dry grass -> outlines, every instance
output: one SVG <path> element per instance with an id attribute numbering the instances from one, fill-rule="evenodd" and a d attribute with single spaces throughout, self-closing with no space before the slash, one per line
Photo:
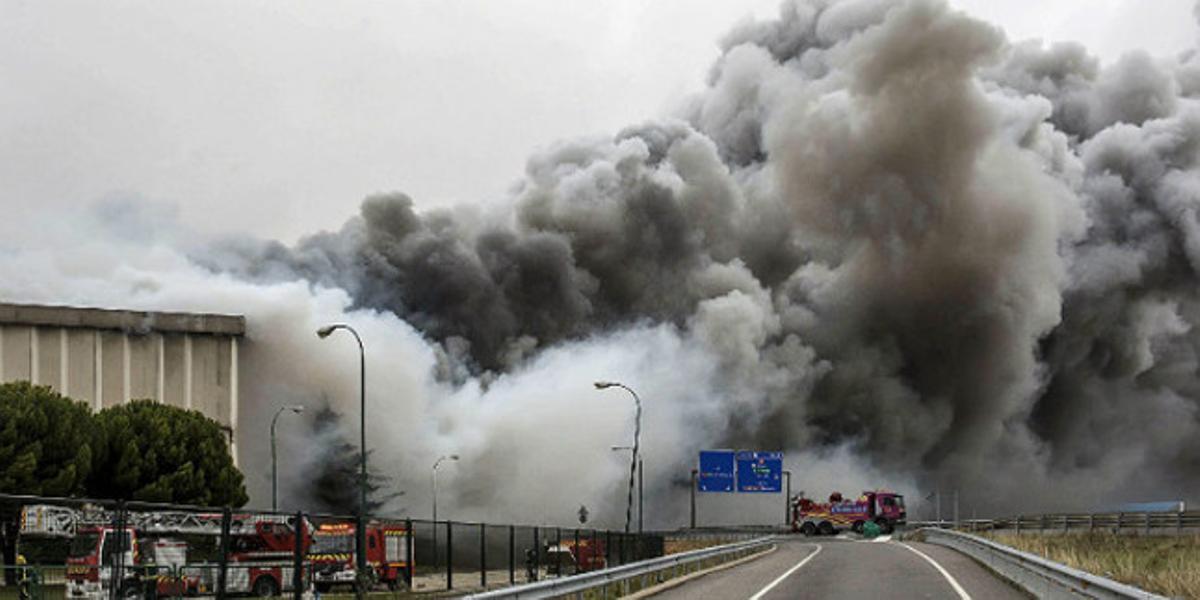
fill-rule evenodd
<path id="1" fill-rule="evenodd" d="M 681 553 L 715 546 L 730 543 L 726 540 L 716 539 L 673 539 L 669 538 L 664 541 L 664 554 L 668 555 Z"/>
<path id="2" fill-rule="evenodd" d="M 987 536 L 1000 543 L 1085 571 L 1138 587 L 1144 590 L 1176 598 L 1200 598 L 1200 536 L 1141 536 L 1092 533 L 1088 534 L 992 534 Z"/>

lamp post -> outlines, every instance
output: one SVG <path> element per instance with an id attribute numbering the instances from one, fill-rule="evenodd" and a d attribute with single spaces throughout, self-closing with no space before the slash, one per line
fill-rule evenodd
<path id="1" fill-rule="evenodd" d="M 459 457 L 456 453 L 449 455 L 445 455 L 438 458 L 433 465 L 432 470 L 432 475 L 433 520 L 435 524 L 435 529 L 436 531 L 437 513 L 437 474 L 439 465 L 445 460 L 459 461 Z"/>
<path id="2" fill-rule="evenodd" d="M 367 486 L 367 460 L 366 431 L 365 358 L 365 351 L 361 338 L 356 330 L 347 324 L 338 323 L 325 326 L 317 330 L 318 337 L 324 339 L 339 329 L 348 331 L 353 335 L 358 344 L 360 351 L 360 460 L 359 501 L 356 528 L 356 541 L 357 575 L 360 585 L 356 586 L 359 592 L 364 589 L 367 575 L 365 521 Z"/>
<path id="3" fill-rule="evenodd" d="M 276 426 L 278 418 L 286 409 L 296 414 L 300 414 L 304 411 L 304 407 L 300 405 L 280 407 L 275 413 L 271 423 L 270 431 L 272 475 L 272 511 L 277 510 L 277 463 L 276 440 Z"/>
<path id="4" fill-rule="evenodd" d="M 644 497 L 643 493 L 644 487 L 644 460 L 639 456 L 637 463 L 637 480 L 638 512 L 638 534 L 643 533 L 644 511 Z M 611 451 L 633 451 L 633 446 L 612 446 Z"/>
<path id="5" fill-rule="evenodd" d="M 634 482 L 637 471 L 638 462 L 642 411 L 640 397 L 630 388 L 619 382 L 596 381 L 594 385 L 596 389 L 602 390 L 614 387 L 622 388 L 631 394 L 635 402 L 635 426 L 627 499 L 627 507 L 625 527 L 625 534 L 630 532 Z"/>
<path id="6" fill-rule="evenodd" d="M 437 562 L 438 549 L 437 499 L 437 476 L 438 468 L 444 460 L 449 460 L 458 461 L 460 457 L 456 454 L 440 456 L 432 466 L 432 505 L 434 562 L 435 566 Z M 452 557 L 447 556 L 448 564 Z"/>

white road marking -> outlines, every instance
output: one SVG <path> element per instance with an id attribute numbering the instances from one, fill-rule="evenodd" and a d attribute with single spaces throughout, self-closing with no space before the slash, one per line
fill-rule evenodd
<path id="1" fill-rule="evenodd" d="M 822 546 L 817 545 L 815 550 L 804 558 L 782 575 L 773 581 L 761 590 L 749 598 L 749 600 L 760 600 L 771 590 L 788 577 L 801 568 L 822 550 Z"/>
<path id="2" fill-rule="evenodd" d="M 870 541 L 876 543 L 885 543 L 891 541 L 892 537 L 891 535 L 882 535 L 884 536 L 879 536 Z"/>
<path id="3" fill-rule="evenodd" d="M 915 553 L 934 566 L 949 583 L 956 592 L 961 600 L 971 600 L 971 597 L 952 575 L 931 557 L 906 543 L 898 543 L 902 546 Z"/>

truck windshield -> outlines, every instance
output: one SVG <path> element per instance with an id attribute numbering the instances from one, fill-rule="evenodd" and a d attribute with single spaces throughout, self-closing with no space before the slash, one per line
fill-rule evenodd
<path id="1" fill-rule="evenodd" d="M 354 550 L 354 540 L 353 536 L 349 534 L 339 535 L 318 535 L 314 536 L 310 554 L 321 554 L 352 553 Z"/>
<path id="2" fill-rule="evenodd" d="M 77 534 L 72 540 L 69 550 L 69 556 L 72 558 L 82 558 L 90 556 L 96 552 L 99 535 L 95 533 Z"/>
<path id="3" fill-rule="evenodd" d="M 103 541 L 102 558 L 106 562 L 110 560 L 113 555 L 118 553 L 118 549 L 123 553 L 132 551 L 131 540 L 131 536 L 129 531 L 125 531 L 118 536 L 115 532 L 110 531 Z"/>

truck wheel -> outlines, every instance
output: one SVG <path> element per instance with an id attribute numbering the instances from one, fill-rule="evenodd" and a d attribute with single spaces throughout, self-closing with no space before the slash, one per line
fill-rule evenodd
<path id="1" fill-rule="evenodd" d="M 826 535 L 831 536 L 836 533 L 835 527 L 828 521 L 823 521 L 818 525 L 818 530 L 821 535 Z"/>
<path id="2" fill-rule="evenodd" d="M 852 524 L 851 529 L 855 534 L 862 534 L 865 523 L 862 521 L 856 521 Z"/>
<path id="3" fill-rule="evenodd" d="M 890 534 L 894 532 L 894 527 L 891 522 L 884 518 L 877 518 L 876 523 L 880 529 L 883 534 Z"/>
<path id="4" fill-rule="evenodd" d="M 252 589 L 252 595 L 259 597 L 271 597 L 279 595 L 279 586 L 272 577 L 266 576 L 257 578 L 254 583 Z"/>
<path id="5" fill-rule="evenodd" d="M 125 600 L 141 600 L 142 592 L 139 585 L 135 583 L 128 583 L 121 587 L 119 597 Z"/>
<path id="6" fill-rule="evenodd" d="M 803 535 L 811 537 L 817 533 L 817 530 L 815 526 L 812 522 L 806 522 L 800 527 L 800 531 Z"/>

